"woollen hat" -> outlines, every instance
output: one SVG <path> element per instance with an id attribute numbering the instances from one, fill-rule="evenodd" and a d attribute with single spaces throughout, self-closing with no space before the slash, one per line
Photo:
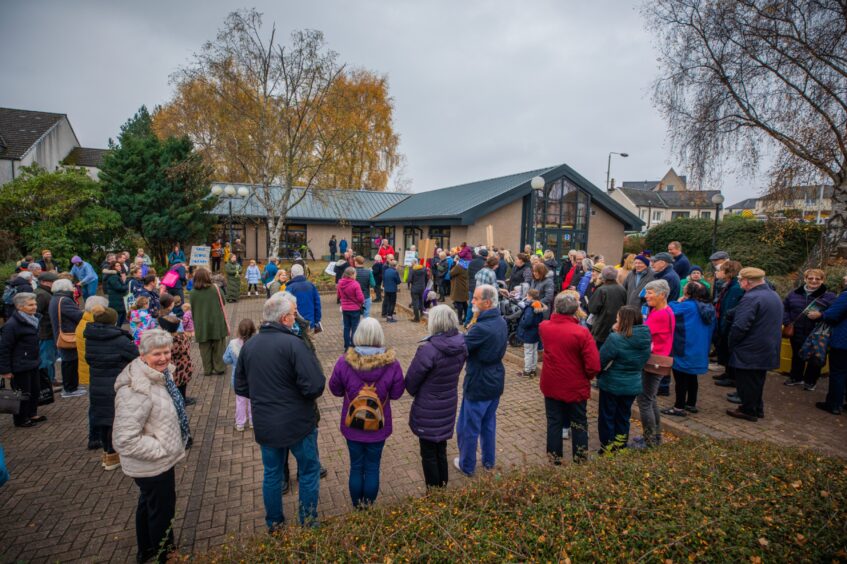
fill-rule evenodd
<path id="1" fill-rule="evenodd" d="M 95 322 L 100 323 L 106 325 L 116 325 L 118 317 L 116 310 L 108 307 L 94 314 L 93 318 Z"/>
<path id="2" fill-rule="evenodd" d="M 75 256 L 72 257 L 71 262 L 72 263 L 76 264 L 77 263 L 82 263 L 83 261 L 80 257 L 75 255 Z"/>
<path id="3" fill-rule="evenodd" d="M 661 252 L 656 254 L 653 258 L 654 261 L 663 261 L 669 263 L 673 263 L 674 259 L 670 253 L 665 252 Z"/>
<path id="4" fill-rule="evenodd" d="M 744 267 L 739 273 L 739 277 L 743 279 L 754 280 L 758 280 L 763 279 L 766 275 L 765 271 L 761 269 L 753 267 Z"/>
<path id="5" fill-rule="evenodd" d="M 487 249 L 483 248 L 481 248 L 478 253 L 478 255 L 485 258 L 488 257 L 489 254 Z"/>
<path id="6" fill-rule="evenodd" d="M 647 266 L 649 266 L 651 261 L 648 257 L 642 254 L 640 254 L 636 256 L 634 260 L 636 260 L 640 261 L 646 265 Z"/>
<path id="7" fill-rule="evenodd" d="M 178 318 L 172 315 L 162 317 L 158 318 L 158 323 L 161 328 L 169 333 L 175 333 L 178 331 L 180 322 Z"/>
<path id="8" fill-rule="evenodd" d="M 702 274 L 703 273 L 703 269 L 699 266 L 698 265 L 694 265 L 690 268 L 689 275 L 691 272 L 698 271 Z"/>

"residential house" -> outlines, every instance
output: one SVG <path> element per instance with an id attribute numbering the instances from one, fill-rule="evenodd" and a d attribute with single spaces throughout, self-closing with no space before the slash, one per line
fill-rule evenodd
<path id="1" fill-rule="evenodd" d="M 613 199 L 642 220 L 644 229 L 648 229 L 653 226 L 673 219 L 685 217 L 714 219 L 717 207 L 712 201 L 712 197 L 722 192 L 718 190 L 688 190 L 686 175 L 678 175 L 672 167 L 660 181 L 624 181 L 621 187 L 611 189 L 610 194 Z"/>
<path id="2" fill-rule="evenodd" d="M 0 108 L 0 186 L 19 176 L 21 167 L 37 164 L 51 172 L 64 165 L 84 166 L 91 177 L 96 179 L 104 149 L 91 149 L 82 147 L 66 115 L 62 114 L 7 108 Z"/>
<path id="3" fill-rule="evenodd" d="M 830 215 L 833 205 L 833 185 L 806 185 L 793 187 L 771 194 L 767 194 L 757 198 L 749 198 L 728 207 L 726 212 L 736 215 L 742 215 L 761 218 L 772 217 L 799 220 L 820 224 L 826 223 Z"/>

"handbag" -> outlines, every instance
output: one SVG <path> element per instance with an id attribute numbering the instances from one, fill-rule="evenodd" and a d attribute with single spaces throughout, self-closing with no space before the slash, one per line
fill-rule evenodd
<path id="1" fill-rule="evenodd" d="M 58 312 L 59 332 L 58 330 L 57 348 L 65 350 L 76 349 L 76 334 L 64 332 L 62 329 L 62 318 L 61 314 L 62 304 L 62 298 L 60 300 L 57 308 Z"/>
<path id="2" fill-rule="evenodd" d="M 176 270 L 172 269 L 167 272 L 163 277 L 160 283 L 168 288 L 174 288 L 176 284 L 179 279 L 179 275 Z"/>
<path id="3" fill-rule="evenodd" d="M 644 371 L 651 374 L 662 376 L 670 376 L 674 360 L 672 356 L 660 355 L 651 353 L 644 367 Z"/>
<path id="4" fill-rule="evenodd" d="M 7 389 L 5 386 L 5 379 L 0 379 L 0 413 L 6 413 L 16 415 L 20 414 L 20 408 L 21 404 L 24 399 L 24 395 L 20 390 Z"/>
<path id="5" fill-rule="evenodd" d="M 790 338 L 794 336 L 795 331 L 794 324 L 807 313 L 810 309 L 817 301 L 817 299 L 813 299 L 801 312 L 796 318 L 787 325 L 783 326 L 782 331 L 782 338 Z"/>
<path id="6" fill-rule="evenodd" d="M 48 405 L 54 403 L 54 395 L 52 383 L 51 383 L 47 374 L 43 371 L 39 373 L 39 387 L 40 385 L 38 400 L 38 405 L 41 406 Z"/>
<path id="7" fill-rule="evenodd" d="M 800 357 L 811 364 L 822 367 L 826 364 L 829 340 L 831 335 L 831 327 L 825 323 L 819 323 L 808 336 L 802 345 L 799 352 Z"/>

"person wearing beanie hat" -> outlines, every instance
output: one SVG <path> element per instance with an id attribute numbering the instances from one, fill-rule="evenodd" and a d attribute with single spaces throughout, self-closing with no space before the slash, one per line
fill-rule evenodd
<path id="1" fill-rule="evenodd" d="M 734 316 L 728 339 L 728 346 L 730 351 L 729 366 L 734 370 L 740 406 L 734 410 L 727 410 L 727 414 L 733 417 L 753 422 L 764 416 L 763 391 L 767 371 L 780 366 L 781 332 L 783 317 L 783 304 L 781 298 L 764 282 L 765 271 L 754 267 L 746 267 L 739 271 L 739 283 L 744 293 L 734 311 Z"/>
<path id="2" fill-rule="evenodd" d="M 697 265 L 693 265 L 690 270 L 688 276 L 681 281 L 681 294 L 684 296 L 685 288 L 689 281 L 693 281 L 705 286 L 711 293 L 711 285 L 704 277 L 702 268 Z"/>
<path id="3" fill-rule="evenodd" d="M 633 269 L 627 276 L 623 284 L 623 288 L 627 293 L 627 305 L 633 306 L 641 310 L 644 306 L 644 289 L 647 283 L 651 282 L 654 278 L 654 274 L 650 268 L 650 259 L 643 254 L 639 254 L 633 261 Z"/>
<path id="4" fill-rule="evenodd" d="M 74 256 L 71 260 L 73 266 L 70 273 L 76 281 L 76 284 L 80 289 L 83 299 L 85 299 L 96 294 L 98 283 L 98 276 L 93 267 L 88 263 L 84 261 L 78 256 Z"/>
<path id="5" fill-rule="evenodd" d="M 138 350 L 134 343 L 131 335 L 125 330 L 115 325 L 118 315 L 116 310 L 95 303 L 91 309 L 94 318 L 85 327 L 83 334 L 85 345 L 85 359 L 89 367 L 90 377 L 90 385 L 89 390 L 91 419 L 102 446 L 101 466 L 106 470 L 114 470 L 120 466 L 120 458 L 113 447 L 112 440 L 112 430 L 114 422 L 115 384 L 117 377 L 130 362 L 138 356 Z"/>

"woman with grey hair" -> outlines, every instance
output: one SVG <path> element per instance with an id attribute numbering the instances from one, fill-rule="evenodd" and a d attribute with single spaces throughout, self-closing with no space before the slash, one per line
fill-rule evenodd
<path id="1" fill-rule="evenodd" d="M 136 512 L 137 562 L 143 562 L 154 557 L 160 562 L 166 562 L 169 553 L 175 548 L 172 524 L 175 513 L 176 498 L 174 465 L 184 458 L 186 448 L 190 446 L 191 436 L 183 399 L 172 378 L 175 367 L 171 364 L 172 337 L 162 329 L 150 329 L 142 335 L 139 348 L 140 356 L 134 360 L 120 373 L 115 384 L 115 408 L 112 438 L 115 451 L 119 454 L 123 472 L 134 479 L 141 491 Z"/>
<path id="2" fill-rule="evenodd" d="M 62 383 L 63 387 L 62 398 L 69 398 L 81 396 L 87 394 L 87 389 L 79 388 L 78 353 L 75 342 L 60 339 L 60 332 L 67 335 L 74 335 L 78 324 L 82 318 L 83 313 L 74 299 L 74 286 L 70 279 L 59 279 L 54 282 L 51 288 L 52 296 L 48 310 L 53 333 L 53 338 L 56 344 L 61 362 Z"/>
<path id="3" fill-rule="evenodd" d="M 28 292 L 19 292 L 13 296 L 14 313 L 7 319 L 0 332 L 0 377 L 11 381 L 12 388 L 25 394 L 27 399 L 21 402 L 19 413 L 13 416 L 14 427 L 33 427 L 37 422 L 45 421 L 46 417 L 37 415 L 37 411 L 40 388 L 39 372 L 38 368 L 40 363 L 39 350 L 38 328 L 40 317 L 37 313 L 36 294 Z"/>
<path id="4" fill-rule="evenodd" d="M 438 305 L 430 310 L 428 318 L 428 336 L 419 347 L 406 373 L 405 389 L 414 399 L 410 413 L 409 425 L 412 431 L 419 439 L 421 456 L 426 486 L 431 487 L 447 486 L 448 478 L 448 463 L 446 451 L 447 440 L 452 438 L 458 402 L 458 387 L 459 377 L 468 354 L 463 335 L 459 331 L 459 320 L 454 309 L 446 305 Z"/>
<path id="5" fill-rule="evenodd" d="M 650 311 L 644 323 L 650 329 L 652 346 L 652 355 L 671 356 L 675 327 L 675 317 L 667 301 L 670 290 L 669 284 L 664 280 L 653 280 L 645 285 L 645 299 Z M 644 445 L 648 447 L 657 446 L 661 441 L 660 412 L 658 405 L 657 396 L 662 375 L 645 370 L 642 374 L 642 393 L 638 395 L 636 399 L 640 414 L 643 432 L 643 438 L 634 440 L 638 446 Z"/>
<path id="6" fill-rule="evenodd" d="M 378 495 L 381 457 L 385 442 L 392 432 L 392 416 L 390 402 L 401 397 L 404 390 L 403 372 L 393 348 L 386 348 L 382 327 L 375 318 L 365 318 L 359 324 L 353 337 L 354 346 L 346 351 L 337 361 L 329 382 L 329 390 L 336 396 L 343 397 L 340 426 L 341 432 L 347 441 L 350 459 L 349 490 L 354 508 L 363 509 L 374 503 Z"/>

